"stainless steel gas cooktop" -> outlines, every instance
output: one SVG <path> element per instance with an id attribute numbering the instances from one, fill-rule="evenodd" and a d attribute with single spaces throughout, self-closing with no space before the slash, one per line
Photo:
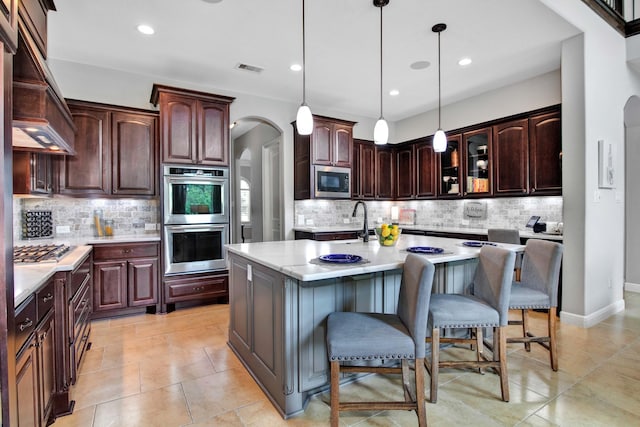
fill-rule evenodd
<path id="1" fill-rule="evenodd" d="M 34 245 L 14 246 L 13 255 L 14 263 L 36 263 L 49 262 L 54 263 L 59 261 L 71 248 L 70 246 L 62 244 L 57 245 L 55 244 L 45 244 L 41 245 Z"/>

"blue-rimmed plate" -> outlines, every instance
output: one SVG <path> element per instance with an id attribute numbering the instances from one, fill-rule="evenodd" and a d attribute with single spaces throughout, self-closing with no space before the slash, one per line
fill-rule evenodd
<path id="1" fill-rule="evenodd" d="M 334 263 L 355 263 L 361 261 L 362 257 L 357 255 L 349 254 L 330 254 L 326 255 L 322 255 L 317 258 L 323 262 Z"/>
<path id="2" fill-rule="evenodd" d="M 410 247 L 406 249 L 409 252 L 421 254 L 440 254 L 444 252 L 443 248 L 436 247 L 420 246 L 416 246 L 414 247 Z"/>
<path id="3" fill-rule="evenodd" d="M 470 241 L 466 241 L 461 244 L 468 247 L 473 247 L 478 248 L 486 245 L 493 246 L 497 246 L 497 244 L 492 242 L 471 241 Z"/>

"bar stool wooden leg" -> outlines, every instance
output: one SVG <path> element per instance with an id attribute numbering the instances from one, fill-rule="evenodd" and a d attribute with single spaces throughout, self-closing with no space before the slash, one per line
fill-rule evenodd
<path id="1" fill-rule="evenodd" d="M 499 372 L 500 377 L 502 397 L 503 401 L 508 402 L 510 398 L 509 394 L 509 390 L 507 366 L 506 341 L 506 328 L 502 327 L 497 327 L 499 328 L 494 328 L 494 346 L 497 344 L 499 361 L 500 365 Z M 497 335 L 497 342 L 496 344 L 495 338 Z M 494 353 L 494 361 L 495 359 L 495 351 Z"/>
<path id="2" fill-rule="evenodd" d="M 432 330 L 431 341 L 431 359 L 430 374 L 431 378 L 430 387 L 430 403 L 437 403 L 438 376 L 439 366 L 440 333 L 439 328 L 435 328 Z"/>
<path id="3" fill-rule="evenodd" d="M 331 427 L 339 427 L 339 404 L 340 406 L 339 397 L 339 385 L 340 366 L 338 361 L 331 361 L 330 364 L 330 419 Z"/>
<path id="4" fill-rule="evenodd" d="M 529 335 L 528 309 L 523 309 L 522 312 L 522 319 L 523 337 L 528 337 Z M 529 342 L 525 342 L 524 344 L 526 352 L 530 352 L 531 348 Z"/>
<path id="5" fill-rule="evenodd" d="M 481 328 L 475 328 L 476 344 L 475 344 L 477 356 L 477 361 L 479 362 L 483 360 L 484 359 L 483 352 L 484 348 L 483 341 L 483 329 Z M 478 372 L 483 375 L 483 368 L 480 366 L 478 366 Z"/>
<path id="6" fill-rule="evenodd" d="M 551 366 L 553 371 L 558 371 L 557 343 L 556 338 L 557 314 L 556 313 L 557 307 L 550 307 L 548 315 L 549 315 L 548 324 L 549 331 L 548 331 L 550 339 L 549 345 L 550 359 Z"/>
<path id="7" fill-rule="evenodd" d="M 415 372 L 416 394 L 417 414 L 420 427 L 426 427 L 427 423 L 425 401 L 425 396 L 424 389 L 425 385 L 424 370 L 424 359 L 415 359 Z"/>

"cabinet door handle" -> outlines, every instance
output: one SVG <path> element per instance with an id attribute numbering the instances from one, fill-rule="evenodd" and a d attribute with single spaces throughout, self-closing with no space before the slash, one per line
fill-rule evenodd
<path id="1" fill-rule="evenodd" d="M 19 329 L 21 332 L 30 327 L 33 325 L 33 320 L 26 318 L 26 320 L 19 325 Z"/>
<path id="2" fill-rule="evenodd" d="M 42 301 L 46 303 L 47 302 L 53 299 L 54 298 L 52 294 L 50 293 L 49 293 L 43 297 L 42 300 Z"/>
<path id="3" fill-rule="evenodd" d="M 43 332 L 45 333 L 41 334 L 40 339 L 40 341 L 44 341 L 46 338 L 48 333 L 47 332 Z"/>
<path id="4" fill-rule="evenodd" d="M 85 306 L 88 302 L 88 301 L 89 300 L 85 299 L 81 301 L 80 304 L 81 306 Z"/>

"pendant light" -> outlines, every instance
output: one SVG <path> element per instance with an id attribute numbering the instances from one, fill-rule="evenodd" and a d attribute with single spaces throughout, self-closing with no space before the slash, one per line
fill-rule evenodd
<path id="1" fill-rule="evenodd" d="M 444 152 L 447 147 L 447 138 L 444 132 L 441 128 L 441 64 L 440 41 L 440 35 L 447 27 L 445 23 L 440 23 L 432 26 L 432 31 L 438 33 L 438 129 L 435 134 L 433 138 L 433 148 L 434 152 Z"/>
<path id="2" fill-rule="evenodd" d="M 303 96 L 302 103 L 298 110 L 296 118 L 296 128 L 299 135 L 310 135 L 313 130 L 313 117 L 309 108 L 306 103 L 306 51 L 305 28 L 305 0 L 302 0 L 302 31 L 303 51 L 302 62 L 303 84 Z"/>
<path id="3" fill-rule="evenodd" d="M 374 129 L 374 140 L 375 144 L 382 145 L 386 144 L 388 142 L 389 130 L 388 125 L 383 116 L 383 35 L 382 31 L 383 27 L 382 12 L 383 7 L 389 3 L 389 0 L 373 0 L 373 5 L 380 8 L 380 117 L 376 123 Z"/>

